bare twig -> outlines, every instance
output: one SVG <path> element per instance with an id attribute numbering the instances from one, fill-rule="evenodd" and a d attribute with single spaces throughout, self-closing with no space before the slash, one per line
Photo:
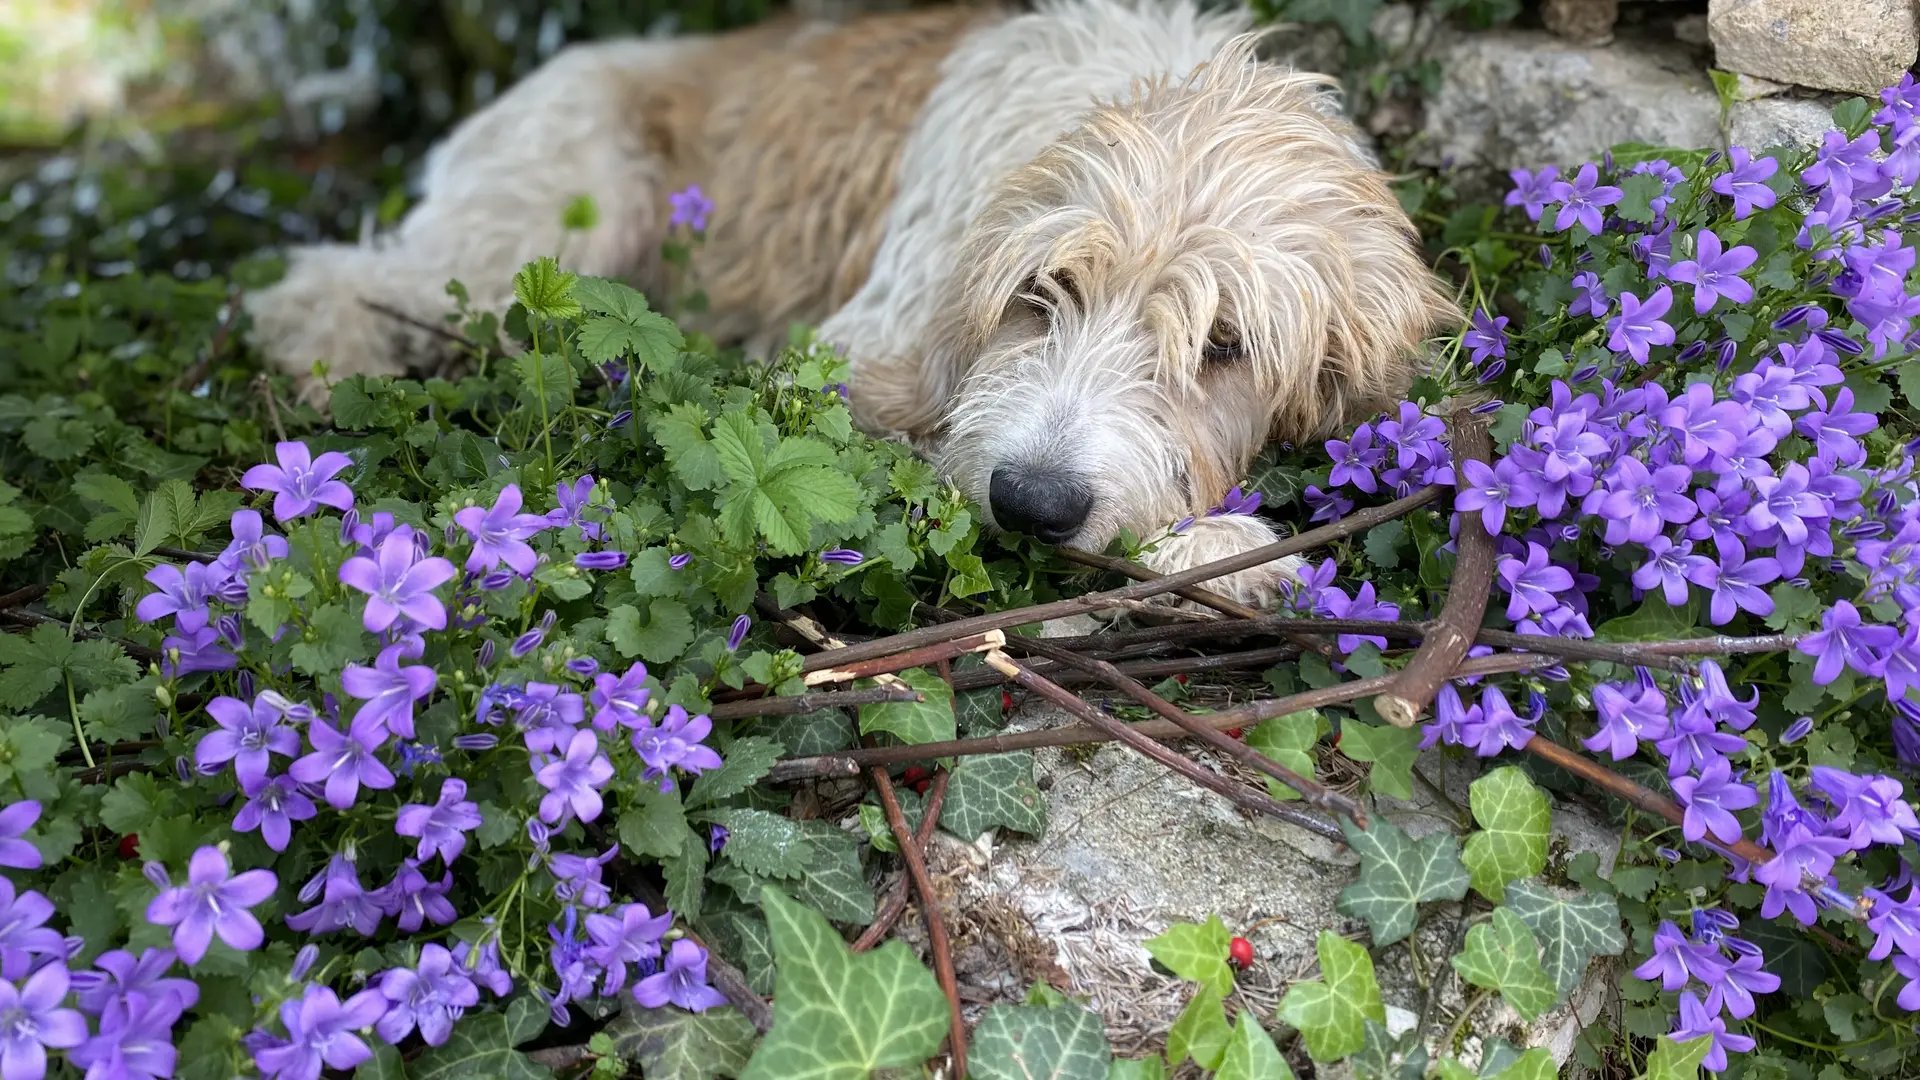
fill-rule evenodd
<path id="1" fill-rule="evenodd" d="M 966 1030 L 956 983 L 947 930 L 936 893 L 915 836 L 908 825 L 885 767 L 875 767 L 871 772 L 871 778 L 898 846 L 921 899 L 927 923 L 936 974 L 950 1005 L 950 1046 L 953 1062 L 952 1076 L 966 1076 Z"/>
<path id="2" fill-rule="evenodd" d="M 1373 704 L 1380 716 L 1397 727 L 1410 728 L 1427 708 L 1449 675 L 1465 657 L 1480 627 L 1492 582 L 1495 554 L 1493 541 L 1477 517 L 1461 516 L 1455 571 L 1440 617 L 1429 623 L 1420 647 L 1388 691 L 1375 698 Z M 1463 408 L 1454 413 L 1452 443 L 1456 467 L 1466 461 L 1486 463 L 1492 451 L 1489 422 Z"/>
<path id="3" fill-rule="evenodd" d="M 263 371 L 254 379 L 254 387 L 265 402 L 272 427 L 280 441 L 287 442 L 287 436 L 278 410 L 277 399 L 272 386 L 271 378 Z"/>
<path id="4" fill-rule="evenodd" d="M 802 670 L 811 671 L 830 666 L 892 655 L 900 652 L 971 635 L 1101 610 L 1124 600 L 1146 599 L 1276 560 L 1376 526 L 1427 504 L 1451 488 L 1430 486 L 1382 506 L 1359 510 L 1336 522 L 1269 545 L 1171 575 L 1102 592 L 1029 607 L 982 614 L 947 623 L 925 627 L 883 639 L 850 645 L 845 649 L 808 657 Z"/>
<path id="5" fill-rule="evenodd" d="M 811 686 L 856 680 L 927 665 L 968 653 L 985 651 L 1004 645 L 1005 637 L 1002 631 L 995 629 L 955 640 L 944 641 L 901 652 L 835 665 L 821 664 L 803 676 L 805 684 Z M 830 659 L 840 650 L 832 650 L 813 655 Z"/>
<path id="6" fill-rule="evenodd" d="M 987 653 L 987 663 L 1031 691 L 1192 782 L 1218 794 L 1246 810 L 1291 823 L 1342 844 L 1346 841 L 1338 826 L 1323 817 L 1282 803 L 1265 794 L 1209 771 L 1124 722 L 1107 715 L 998 651 Z"/>
<path id="7" fill-rule="evenodd" d="M 213 554 L 165 546 L 158 546 L 152 549 L 152 553 L 163 557 L 203 563 L 211 563 L 217 560 L 218 556 Z"/>
<path id="8" fill-rule="evenodd" d="M 902 874 L 877 913 L 875 919 L 852 945 L 853 952 L 863 952 L 877 946 L 905 910 L 911 886 L 910 874 Z M 951 774 L 949 770 L 942 768 L 935 773 L 925 799 L 922 817 L 915 833 L 915 841 L 923 852 L 930 841 L 940 815 Z"/>
<path id="9" fill-rule="evenodd" d="M 712 706 L 707 711 L 711 719 L 733 719 L 801 714 L 827 708 L 860 706 L 869 704 L 924 701 L 924 696 L 910 687 L 883 686 L 868 689 L 807 693 L 782 697 L 751 698 L 726 702 Z"/>
<path id="10" fill-rule="evenodd" d="M 362 299 L 361 304 L 370 310 L 426 333 L 436 336 L 441 339 L 492 359 L 502 358 L 505 354 L 490 346 L 485 347 L 451 328 L 421 319 L 387 305 L 372 300 Z"/>
<path id="11" fill-rule="evenodd" d="M 21 607 L 43 598 L 49 589 L 44 585 L 30 585 L 5 594 L 0 594 L 0 611 Z"/>
<path id="12" fill-rule="evenodd" d="M 1085 658 L 1040 639 L 1014 638 L 1017 645 L 1094 675 L 1125 693 L 1216 751 L 1227 755 L 1291 788 L 1309 805 L 1348 817 L 1363 829 L 1369 824 L 1364 807 L 1353 800 L 1293 771 L 1187 713 L 1104 660 Z"/>
<path id="13" fill-rule="evenodd" d="M 1137 581 L 1152 581 L 1164 576 L 1138 563 L 1069 547 L 1058 547 L 1054 553 L 1069 561 L 1121 574 Z M 1234 618 L 1243 620 L 1258 619 L 1263 614 L 1260 610 L 1198 587 L 1184 587 L 1173 590 L 1175 595 Z M 1280 633 L 1283 637 L 1304 649 L 1330 656 L 1334 655 L 1330 642 L 1297 633 Z"/>
<path id="14" fill-rule="evenodd" d="M 1174 675 L 1263 668 L 1298 656 L 1300 651 L 1296 646 L 1288 645 L 1201 657 L 1181 657 L 1130 662 L 1116 665 L 1123 674 L 1138 678 L 1162 678 Z M 956 673 L 953 684 L 956 692 L 965 692 L 1003 684 L 1007 679 L 998 672 L 984 666 Z M 1092 680 L 1084 674 L 1053 663 L 1033 666 L 1035 670 L 1058 683 L 1082 683 Z M 1031 639 L 1016 637 L 1011 641 L 1025 641 Z"/>
<path id="15" fill-rule="evenodd" d="M 815 620 L 801 613 L 781 608 L 773 598 L 763 593 L 756 596 L 755 607 L 765 616 L 783 624 L 820 649 L 844 649 L 847 643 L 829 633 Z M 911 691 L 911 685 L 890 672 L 875 676 L 875 680 L 880 686 Z"/>

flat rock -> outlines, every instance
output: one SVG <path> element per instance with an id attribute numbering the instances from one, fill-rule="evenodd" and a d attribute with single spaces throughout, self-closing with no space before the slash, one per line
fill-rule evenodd
<path id="1" fill-rule="evenodd" d="M 1709 29 L 1718 68 L 1804 86 L 1869 95 L 1898 81 L 1920 52 L 1920 36 L 1913 0 L 1709 0 Z"/>
<path id="2" fill-rule="evenodd" d="M 1422 164 L 1480 165 L 1501 170 L 1593 161 L 1612 145 L 1633 141 L 1692 148 L 1720 145 L 1719 102 L 1710 81 L 1692 51 L 1674 41 L 1623 35 L 1611 45 L 1584 48 L 1539 31 L 1506 30 L 1446 36 L 1432 50 L 1443 71 L 1439 91 L 1426 104 L 1423 136 L 1415 152 Z"/>
<path id="3" fill-rule="evenodd" d="M 1830 105 L 1827 101 L 1779 96 L 1735 102 L 1729 109 L 1728 145 L 1743 146 L 1755 151 L 1770 147 L 1783 146 L 1798 149 L 1818 146 L 1826 132 L 1834 128 Z"/>

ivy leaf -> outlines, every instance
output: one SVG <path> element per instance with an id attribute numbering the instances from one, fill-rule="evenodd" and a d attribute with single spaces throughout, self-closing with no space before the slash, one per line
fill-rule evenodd
<path id="1" fill-rule="evenodd" d="M 1417 756 L 1421 733 L 1417 727 L 1404 729 L 1385 725 L 1375 726 L 1355 720 L 1347 720 L 1342 724 L 1339 748 L 1348 757 L 1356 761 L 1373 762 L 1368 781 L 1372 790 L 1400 799 L 1412 799 L 1411 771 Z"/>
<path id="2" fill-rule="evenodd" d="M 1683 1043 L 1677 1043 L 1667 1035 L 1658 1036 L 1654 1050 L 1648 1057 L 1646 1072 L 1637 1080 L 1697 1080 L 1702 1062 L 1711 1049 L 1713 1041 L 1711 1035 L 1702 1035 Z"/>
<path id="3" fill-rule="evenodd" d="M 1497 904 L 1503 902 L 1507 882 L 1537 874 L 1545 867 L 1550 819 L 1546 797 L 1517 766 L 1503 766 L 1474 781 L 1469 788 L 1471 811 L 1482 830 L 1467 838 L 1462 858 L 1470 873 L 1473 889 Z"/>
<path id="4" fill-rule="evenodd" d="M 504 1012 L 470 1014 L 454 1028 L 446 1044 L 429 1049 L 409 1064 L 407 1071 L 412 1080 L 474 1080 L 483 1076 L 489 1080 L 550 1080 L 550 1070 L 538 1067 L 514 1047 L 535 1037 L 546 1027 L 548 1010 L 529 995 L 512 999 Z"/>
<path id="5" fill-rule="evenodd" d="M 1309 1054 L 1315 1061 L 1332 1062 L 1361 1050 L 1365 1042 L 1364 1022 L 1368 1017 L 1385 1024 L 1385 1012 L 1371 958 L 1364 947 L 1349 941 L 1330 930 L 1323 930 L 1315 943 L 1323 975 L 1321 980 L 1294 983 L 1281 1003 L 1280 1017 L 1302 1032 Z"/>
<path id="6" fill-rule="evenodd" d="M 1168 1036 L 1167 1059 L 1175 1067 L 1189 1058 L 1202 1069 L 1217 1069 L 1222 1062 L 1232 1033 L 1225 1016 L 1222 999 L 1205 987 L 1200 987 L 1175 1022 Z"/>
<path id="7" fill-rule="evenodd" d="M 756 809 L 728 809 L 713 814 L 713 819 L 728 829 L 727 843 L 721 850 L 727 861 L 760 876 L 792 878 L 801 876 L 813 854 L 813 847 L 800 823 L 770 812 Z"/>
<path id="8" fill-rule="evenodd" d="M 1473 926 L 1467 934 L 1464 951 L 1452 958 L 1452 964 L 1464 980 L 1477 986 L 1497 990 L 1524 1020 L 1531 1021 L 1554 1004 L 1558 995 L 1554 984 L 1539 964 L 1539 943 L 1519 917 L 1505 907 L 1494 909 L 1492 921 Z"/>
<path id="9" fill-rule="evenodd" d="M 646 620 L 642 620 L 639 610 L 631 605 L 619 605 L 609 612 L 604 636 L 624 658 L 639 657 L 650 664 L 662 664 L 677 658 L 693 640 L 694 632 L 692 618 L 685 604 L 674 598 L 656 597 L 649 600 Z"/>
<path id="10" fill-rule="evenodd" d="M 405 1080 L 406 1074 L 405 1064 L 397 1048 L 383 1041 L 377 1042 L 369 1040 L 374 1050 L 374 1057 L 355 1070 L 356 1080 Z"/>
<path id="11" fill-rule="evenodd" d="M 515 298 L 532 316 L 547 320 L 575 319 L 583 313 L 581 305 L 574 295 L 574 289 L 579 279 L 577 274 L 561 270 L 554 258 L 542 256 L 517 271 L 513 280 Z"/>
<path id="12" fill-rule="evenodd" d="M 882 730 L 893 734 L 904 743 L 913 744 L 952 740 L 957 735 L 951 688 L 935 673 L 921 667 L 898 673 L 900 677 L 925 698 L 924 702 L 895 702 L 862 706 L 859 713 L 860 732 L 865 735 Z"/>
<path id="13" fill-rule="evenodd" d="M 989 1008 L 973 1035 L 968 1056 L 968 1075 L 979 1080 L 1106 1080 L 1111 1054 L 1099 1017 L 1079 1006 L 1070 1003 L 1052 1007 L 1024 1005 L 995 1005 Z"/>
<path id="14" fill-rule="evenodd" d="M 737 1077 L 746 1067 L 758 1034 L 752 1024 L 733 1007 L 716 1008 L 697 1013 L 675 1008 L 644 1008 L 627 1001 L 622 1011 L 604 1029 L 622 1060 L 639 1063 L 647 1080 L 708 1080 L 716 1076 Z"/>
<path id="15" fill-rule="evenodd" d="M 1002 827 L 1033 837 L 1045 833 L 1047 802 L 1033 779 L 1034 759 L 1030 750 L 1002 754 L 973 756 L 961 759 L 954 769 L 940 816 L 940 825 L 954 835 L 971 842 L 992 827 Z"/>
<path id="16" fill-rule="evenodd" d="M 1578 983 L 1593 955 L 1619 955 L 1628 944 L 1621 930 L 1618 908 L 1613 898 L 1591 893 L 1576 893 L 1570 899 L 1533 882 L 1521 881 L 1507 886 L 1505 905 L 1525 923 L 1542 944 L 1542 966 L 1562 994 L 1571 991 Z"/>
<path id="17" fill-rule="evenodd" d="M 755 736 L 736 739 L 727 749 L 722 767 L 701 774 L 693 781 L 685 801 L 689 807 L 697 807 L 729 798 L 746 790 L 765 776 L 784 751 L 780 744 L 770 739 Z"/>
<path id="18" fill-rule="evenodd" d="M 1351 1058 L 1355 1072 L 1362 1080 L 1421 1080 L 1427 1072 L 1428 1055 L 1417 1031 L 1408 1031 L 1396 1040 L 1382 1023 L 1369 1019 L 1365 1023 L 1365 1046 Z"/>
<path id="19" fill-rule="evenodd" d="M 1203 924 L 1175 923 L 1163 933 L 1142 943 L 1153 958 L 1180 978 L 1201 983 L 1206 992 L 1216 997 L 1224 997 L 1232 990 L 1234 979 L 1228 963 L 1228 955 L 1232 934 L 1216 913 Z"/>
<path id="20" fill-rule="evenodd" d="M 811 855 L 794 890 L 794 897 L 834 921 L 865 926 L 875 918 L 873 891 L 869 886 L 860 861 L 860 844 L 853 835 L 829 822 L 811 820 L 800 823 L 804 835 L 811 845 Z"/>
<path id="21" fill-rule="evenodd" d="M 755 1051 L 740 1080 L 866 1080 L 874 1069 L 917 1066 L 937 1051 L 949 1023 L 947 1000 L 934 979 L 902 941 L 890 941 L 879 948 L 856 956 L 822 916 L 791 900 L 773 886 L 762 889 L 762 902 L 774 945 L 777 972 L 773 1027 Z"/>
<path id="22" fill-rule="evenodd" d="M 1130 1059 L 1116 1058 L 1111 1062 L 1105 1080 L 1167 1080 L 1167 1069 L 1165 1060 L 1157 1054 L 1143 1059 Z"/>
<path id="23" fill-rule="evenodd" d="M 1307 710 L 1265 720 L 1246 734 L 1246 744 L 1268 758 L 1304 777 L 1312 778 L 1316 769 L 1316 762 L 1310 750 L 1329 726 L 1316 710 Z M 1301 795 L 1278 781 L 1268 777 L 1266 782 L 1270 795 L 1279 800 L 1299 799 Z"/>
<path id="24" fill-rule="evenodd" d="M 1439 831 L 1415 842 L 1398 826 L 1376 815 L 1370 828 L 1363 831 L 1345 820 L 1341 823 L 1349 843 L 1362 860 L 1361 878 L 1342 892 L 1336 905 L 1341 912 L 1367 920 L 1377 947 L 1391 944 L 1407 937 L 1415 928 L 1418 903 L 1465 896 L 1469 876 L 1459 857 L 1457 841 L 1449 832 Z"/>
<path id="25" fill-rule="evenodd" d="M 1294 1074 L 1267 1033 L 1260 1025 L 1250 1009 L 1242 1009 L 1214 1080 L 1294 1080 Z"/>

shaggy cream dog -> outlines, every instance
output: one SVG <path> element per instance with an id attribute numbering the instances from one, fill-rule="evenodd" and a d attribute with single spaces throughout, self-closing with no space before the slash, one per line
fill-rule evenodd
<path id="1" fill-rule="evenodd" d="M 536 256 L 557 253 L 569 268 L 661 289 L 668 192 L 698 182 L 718 206 L 694 269 L 711 302 L 703 330 L 763 348 L 806 320 L 851 358 L 854 415 L 871 432 L 910 437 L 1003 528 L 1098 550 L 1124 529 L 1151 538 L 1188 515 L 1199 519 L 1147 557 L 1167 572 L 1272 542 L 1272 528 L 1254 516 L 1207 516 L 1269 438 L 1303 440 L 1391 402 L 1409 385 L 1417 345 L 1451 311 L 1392 192 L 1327 98 L 1324 79 L 1259 64 L 1244 13 L 1203 14 L 1188 1 L 1045 0 L 1030 14 L 963 6 L 860 18 L 841 24 L 778 23 L 721 36 L 617 41 L 572 47 L 459 127 L 428 161 L 424 199 L 391 234 L 366 243 L 295 250 L 284 282 L 249 299 L 256 340 L 284 368 L 304 376 L 394 372 L 430 358 L 438 341 L 362 304 L 371 299 L 432 323 L 448 310 L 447 281 L 462 280 L 478 307 L 504 308 L 515 269 Z M 1218 587 L 1247 602 L 1269 602 L 1289 568 L 1272 563 L 1225 579 Z M 561 210 L 580 194 L 595 200 L 599 223 L 585 234 L 564 231 Z"/>

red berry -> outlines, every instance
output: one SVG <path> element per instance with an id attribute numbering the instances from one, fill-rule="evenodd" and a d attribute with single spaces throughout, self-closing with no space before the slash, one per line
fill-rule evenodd
<path id="1" fill-rule="evenodd" d="M 911 788 L 916 794 L 925 796 L 930 786 L 930 780 L 923 779 L 911 784 Z"/>
<path id="2" fill-rule="evenodd" d="M 124 859 L 132 859 L 137 857 L 139 841 L 137 834 L 128 834 L 120 838 L 117 845 L 117 854 Z"/>
<path id="3" fill-rule="evenodd" d="M 904 771 L 902 777 L 903 782 L 910 786 L 925 783 L 931 776 L 930 771 L 923 766 L 913 765 L 907 767 Z"/>
<path id="4" fill-rule="evenodd" d="M 1181 673 L 1174 676 L 1176 682 L 1184 686 L 1188 683 L 1189 677 L 1186 673 Z"/>
<path id="5" fill-rule="evenodd" d="M 1014 703 L 1011 693 L 1003 688 L 1001 696 L 1001 711 L 1004 716 L 1012 711 Z"/>
<path id="6" fill-rule="evenodd" d="M 1240 739 L 1243 735 L 1243 728 L 1230 728 L 1225 730 L 1224 734 L 1235 739 Z"/>
<path id="7" fill-rule="evenodd" d="M 1229 949 L 1229 961 L 1235 967 L 1243 970 L 1251 967 L 1254 961 L 1254 951 L 1252 943 L 1247 938 L 1235 936 L 1231 939 Z"/>

